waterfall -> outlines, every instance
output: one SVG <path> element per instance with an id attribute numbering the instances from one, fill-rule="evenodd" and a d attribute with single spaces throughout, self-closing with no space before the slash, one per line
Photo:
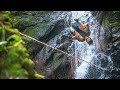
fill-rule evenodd
<path id="1" fill-rule="evenodd" d="M 75 47 L 73 54 L 74 52 L 75 58 L 75 77 L 73 78 L 78 79 L 101 79 L 106 78 L 106 79 L 110 77 L 110 73 L 108 72 L 103 71 L 98 69 L 97 67 L 91 66 L 87 63 L 83 61 L 80 60 L 84 60 L 86 61 L 97 65 L 101 67 L 106 68 L 110 66 L 112 66 L 112 62 L 110 56 L 108 56 L 101 52 L 97 53 L 97 50 L 100 46 L 98 41 L 97 36 L 99 32 L 98 31 L 100 26 L 95 17 L 93 17 L 90 11 L 72 11 L 72 17 L 71 21 L 74 22 L 74 18 L 79 16 L 81 22 L 85 22 L 86 24 L 86 21 L 89 25 L 89 26 L 91 33 L 90 37 L 93 39 L 93 45 L 88 46 L 87 42 L 83 41 L 85 42 L 80 42 L 76 40 L 73 41 L 71 45 L 71 48 L 74 44 L 74 49 Z"/>

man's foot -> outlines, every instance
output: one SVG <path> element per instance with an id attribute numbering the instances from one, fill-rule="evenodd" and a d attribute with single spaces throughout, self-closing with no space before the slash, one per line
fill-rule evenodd
<path id="1" fill-rule="evenodd" d="M 76 17 L 76 18 L 73 19 L 78 22 L 78 21 L 80 17 Z"/>
<path id="2" fill-rule="evenodd" d="M 70 31 L 74 33 L 76 31 L 71 27 L 70 26 Z"/>

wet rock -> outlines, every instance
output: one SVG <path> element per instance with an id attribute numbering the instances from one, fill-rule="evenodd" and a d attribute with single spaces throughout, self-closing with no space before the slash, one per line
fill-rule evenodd
<path id="1" fill-rule="evenodd" d="M 17 24 L 13 27 L 19 28 L 22 32 L 26 34 L 42 41 L 46 42 L 48 41 L 56 35 L 60 33 L 64 28 L 64 20 L 66 19 L 65 16 L 66 16 L 68 12 L 66 10 L 65 12 L 59 11 L 32 11 L 15 11 L 17 12 L 13 12 L 13 16 L 14 15 L 16 16 Z M 29 41 L 27 46 L 29 51 L 32 57 L 32 54 L 34 58 L 35 54 L 37 54 L 38 50 L 40 50 L 43 46 L 30 40 Z M 37 46 L 32 48 L 31 48 L 32 46 Z"/>
<path id="2" fill-rule="evenodd" d="M 120 50 L 116 50 L 112 53 L 111 58 L 112 58 L 114 67 L 119 68 L 120 68 L 120 57 L 119 53 L 120 55 Z"/>
<path id="3" fill-rule="evenodd" d="M 60 66 L 62 62 L 64 64 L 66 61 L 67 60 L 69 59 L 65 58 L 66 57 L 65 54 L 64 54 L 53 49 L 49 47 L 44 46 L 39 52 L 36 56 L 34 60 L 39 62 L 39 61 L 41 62 L 42 60 L 42 65 L 43 63 L 44 67 L 46 67 L 44 70 L 44 72 L 41 72 L 47 77 L 45 78 L 49 78 L 51 77 L 52 79 L 55 74 L 54 72 L 58 73 L 57 72 L 57 68 L 61 68 L 59 67 L 63 68 Z M 60 34 L 59 34 L 55 36 L 55 37 L 48 41 L 48 44 L 54 47 L 64 51 L 67 52 L 67 49 L 70 44 L 69 39 L 68 35 L 67 37 L 68 32 L 66 33 L 67 30 L 62 31 Z M 56 74 L 56 76 L 54 78 L 58 76 Z M 38 67 L 37 64 L 36 67 Z M 68 76 L 67 72 L 66 73 Z"/>
<path id="4" fill-rule="evenodd" d="M 87 79 L 110 79 L 111 75 L 111 72 L 103 70 L 94 66 L 90 66 L 88 71 L 88 75 L 87 73 L 85 77 Z M 110 67 L 112 64 L 112 63 L 109 57 L 102 53 L 97 54 L 99 55 L 94 56 L 92 62 L 90 62 L 98 66 L 99 67 L 106 68 L 106 69 Z"/>
<path id="5" fill-rule="evenodd" d="M 95 14 L 100 24 L 106 29 L 103 29 L 107 31 L 105 31 L 108 36 L 104 36 L 108 39 L 106 44 L 107 44 L 106 54 L 111 56 L 112 62 L 113 60 L 113 66 L 111 67 L 120 68 L 120 54 L 119 56 L 120 50 L 120 30 L 119 32 L 120 26 L 119 28 L 120 18 L 119 19 L 120 12 L 118 11 L 104 11 L 106 12 L 102 11 L 97 11 L 99 12 L 95 11 L 97 12 L 93 12 L 94 16 Z M 111 77 L 115 79 L 118 78 L 120 78 L 118 72 L 119 74 L 119 71 L 115 71 L 115 72 Z M 99 21 L 99 16 L 100 17 L 102 17 L 102 21 Z M 105 45 L 103 44 L 102 44 L 103 46 Z M 97 14 L 100 13 L 102 14 Z"/>
<path id="6" fill-rule="evenodd" d="M 70 19 L 71 13 L 67 11 L 13 11 L 12 13 L 15 17 L 16 15 L 17 24 L 14 25 L 14 27 L 19 28 L 21 32 L 22 32 L 30 36 L 48 44 L 54 47 L 62 50 L 66 52 L 68 47 L 71 43 L 69 40 L 69 38 L 68 34 L 70 33 L 69 30 L 70 29 L 64 29 L 66 28 L 66 24 L 65 20 L 69 21 L 70 24 Z M 61 80 L 62 78 L 66 78 L 69 76 L 68 73 L 70 69 L 65 67 L 67 66 L 66 65 L 69 66 L 70 64 L 67 60 L 67 57 L 63 54 L 51 48 L 38 43 L 34 41 L 29 40 L 25 40 L 27 41 L 27 47 L 30 54 L 31 58 L 33 58 L 35 63 L 35 67 L 37 71 L 38 72 L 46 76 L 46 78 L 49 78 L 51 75 L 51 78 L 55 78 L 59 77 L 59 70 L 61 70 L 61 75 L 63 71 L 63 76 L 61 76 Z M 65 64 L 66 62 L 68 64 Z"/>

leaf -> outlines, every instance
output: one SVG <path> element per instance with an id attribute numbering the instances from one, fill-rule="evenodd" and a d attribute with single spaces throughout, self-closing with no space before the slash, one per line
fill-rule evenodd
<path id="1" fill-rule="evenodd" d="M 44 79 L 46 78 L 42 75 L 36 73 L 35 76 L 37 79 Z"/>
<path id="2" fill-rule="evenodd" d="M 10 72 L 12 76 L 19 77 L 25 76 L 23 77 L 27 76 L 26 77 L 28 76 L 28 72 L 24 69 L 22 68 L 20 64 L 12 64 L 11 69 L 10 67 Z"/>
<path id="3" fill-rule="evenodd" d="M 3 16 L 8 19 L 9 19 L 11 14 L 10 11 L 3 11 Z"/>
<path id="4" fill-rule="evenodd" d="M 22 41 L 21 39 L 20 41 L 14 44 L 14 47 L 16 47 L 20 45 Z"/>
<path id="5" fill-rule="evenodd" d="M 6 41 L 2 41 L 1 43 L 0 41 L 0 45 L 6 44 L 8 42 Z"/>
<path id="6" fill-rule="evenodd" d="M 2 30 L 2 26 L 0 26 L 0 30 Z"/>
<path id="7" fill-rule="evenodd" d="M 15 34 L 7 38 L 7 41 L 10 41 L 10 39 L 15 39 L 15 41 L 20 41 L 21 39 L 21 37 Z"/>
<path id="8" fill-rule="evenodd" d="M 0 51 L 3 51 L 5 49 L 5 45 L 7 42 L 6 41 L 2 41 L 1 43 L 0 41 Z"/>

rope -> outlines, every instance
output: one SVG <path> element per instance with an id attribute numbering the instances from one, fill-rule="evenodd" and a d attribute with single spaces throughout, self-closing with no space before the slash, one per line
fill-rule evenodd
<path id="1" fill-rule="evenodd" d="M 74 56 L 61 50 L 54 47 L 45 43 L 34 38 L 20 32 L 19 33 L 19 34 L 28 38 L 39 43 L 49 47 L 62 53 L 73 58 L 74 58 Z M 89 64 L 90 65 L 97 67 L 97 68 L 102 70 L 111 72 L 113 69 L 102 68 L 102 67 L 96 65 L 86 61 L 87 60 L 84 60 L 80 59 L 80 60 L 85 62 Z M 116 70 L 120 70 L 120 69 L 116 69 Z"/>
<path id="2" fill-rule="evenodd" d="M 28 38 L 39 43 L 40 43 L 53 49 L 63 53 L 69 56 L 74 57 L 72 55 L 65 52 L 52 46 L 38 40 L 29 36 L 24 34 L 20 32 L 19 33 L 19 34 Z"/>

